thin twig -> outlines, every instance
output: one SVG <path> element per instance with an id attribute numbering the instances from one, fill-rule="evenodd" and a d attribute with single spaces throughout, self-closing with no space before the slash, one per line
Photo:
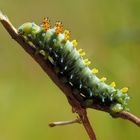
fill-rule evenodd
<path id="1" fill-rule="evenodd" d="M 52 127 L 64 125 L 74 124 L 75 123 L 79 123 L 80 125 L 81 121 L 80 119 L 76 119 L 74 120 L 65 121 L 53 122 L 49 123 L 49 126 Z"/>
<path id="2" fill-rule="evenodd" d="M 96 140 L 96 137 L 94 132 L 92 128 L 88 119 L 86 109 L 82 107 L 80 103 L 76 99 L 73 95 L 72 93 L 72 89 L 69 84 L 64 84 L 58 77 L 56 73 L 52 70 L 52 65 L 48 60 L 44 60 L 44 56 L 41 54 L 36 54 L 35 56 L 35 48 L 31 45 L 24 41 L 23 37 L 19 36 L 16 29 L 11 23 L 6 16 L 4 16 L 0 11 L 0 20 L 3 25 L 8 32 L 14 40 L 18 42 L 25 51 L 35 60 L 48 75 L 52 80 L 64 93 L 68 100 L 68 101 L 73 108 L 75 109 L 79 116 L 91 140 Z M 129 120 L 130 121 L 134 123 L 140 127 L 140 119 L 134 115 L 128 112 L 122 111 L 124 112 L 116 113 L 114 116 Z M 109 110 L 100 106 L 95 106 L 91 108 L 103 111 L 108 112 Z"/>

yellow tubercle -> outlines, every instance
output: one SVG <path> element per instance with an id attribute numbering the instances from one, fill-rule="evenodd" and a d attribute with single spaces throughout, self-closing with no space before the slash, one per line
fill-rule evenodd
<path id="1" fill-rule="evenodd" d="M 106 77 L 102 77 L 100 80 L 100 81 L 104 82 L 108 79 Z"/>
<path id="2" fill-rule="evenodd" d="M 74 47 L 76 47 L 78 43 L 76 42 L 78 41 L 74 40 L 72 42 Z"/>
<path id="3" fill-rule="evenodd" d="M 57 21 L 59 22 L 56 22 L 55 26 L 55 30 L 57 34 L 62 33 L 63 26 L 61 22 Z"/>
<path id="4" fill-rule="evenodd" d="M 79 49 L 78 51 L 80 54 L 83 50 L 84 49 Z"/>
<path id="5" fill-rule="evenodd" d="M 84 59 L 84 61 L 86 64 L 89 60 L 88 59 Z"/>
<path id="6" fill-rule="evenodd" d="M 45 31 L 48 31 L 50 28 L 50 22 L 48 18 L 44 18 L 43 25 Z"/>
<path id="7" fill-rule="evenodd" d="M 89 66 L 91 63 L 91 61 L 89 61 L 85 63 L 87 64 L 85 65 Z"/>
<path id="8" fill-rule="evenodd" d="M 128 91 L 128 87 L 125 87 L 120 90 L 124 93 L 127 93 Z"/>
<path id="9" fill-rule="evenodd" d="M 99 72 L 98 69 L 94 68 L 93 67 L 92 72 L 93 74 L 97 74 Z"/>
<path id="10" fill-rule="evenodd" d="M 64 40 L 67 41 L 70 37 L 70 33 L 67 29 L 66 31 L 65 29 L 64 34 L 65 35 Z"/>
<path id="11" fill-rule="evenodd" d="M 87 53 L 83 52 L 79 54 L 81 55 L 80 56 L 82 57 L 86 55 L 86 54 Z"/>
<path id="12" fill-rule="evenodd" d="M 109 85 L 112 87 L 116 87 L 116 83 L 114 82 L 113 82 Z"/>
<path id="13" fill-rule="evenodd" d="M 71 34 L 70 33 L 68 30 L 64 30 L 64 34 L 67 35 Z"/>

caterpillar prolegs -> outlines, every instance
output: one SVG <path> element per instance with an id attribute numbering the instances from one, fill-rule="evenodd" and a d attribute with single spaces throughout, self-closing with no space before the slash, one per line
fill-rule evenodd
<path id="1" fill-rule="evenodd" d="M 41 25 L 38 25 L 33 22 L 33 23 L 30 22 L 22 24 L 18 29 L 19 34 L 23 36 L 26 40 L 27 41 L 31 42 L 33 45 L 37 46 L 36 51 L 44 54 L 44 59 L 48 59 L 52 64 L 54 68 L 54 69 L 63 80 L 63 82 L 69 83 L 69 84 L 73 89 L 73 94 L 81 104 L 83 106 L 87 108 L 89 107 L 91 108 L 95 106 L 105 107 L 109 108 L 109 110 L 110 114 L 123 111 L 124 110 L 129 110 L 127 106 L 127 103 L 130 98 L 127 93 L 129 88 L 125 87 L 121 89 L 119 89 L 115 88 L 116 85 L 114 81 L 110 84 L 105 83 L 106 79 L 105 77 L 101 78 L 101 79 L 96 76 L 99 70 L 95 68 L 91 69 L 90 70 L 89 66 L 91 62 L 87 59 L 84 59 L 85 53 L 82 49 L 77 49 L 77 44 L 78 44 L 76 40 L 71 41 L 69 40 L 70 36 L 70 32 L 68 30 L 64 30 L 64 32 L 61 31 L 63 27 L 61 22 L 56 22 L 55 26 L 52 28 L 50 28 L 50 21 L 46 17 Z"/>

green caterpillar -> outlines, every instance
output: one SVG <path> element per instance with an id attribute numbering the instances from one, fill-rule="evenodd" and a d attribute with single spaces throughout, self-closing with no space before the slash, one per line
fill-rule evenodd
<path id="1" fill-rule="evenodd" d="M 45 57 L 44 59 L 47 58 L 52 64 L 55 70 L 63 81 L 64 82 L 69 83 L 69 84 L 73 89 L 73 94 L 81 104 L 82 106 L 87 108 L 89 107 L 91 108 L 95 106 L 105 107 L 109 108 L 110 115 L 111 114 L 119 112 L 126 110 L 128 111 L 127 103 L 130 98 L 127 93 L 128 89 L 127 87 L 122 88 L 121 90 L 116 88 L 115 87 L 115 82 L 113 82 L 109 85 L 105 83 L 106 79 L 105 77 L 104 77 L 100 79 L 95 75 L 99 72 L 96 68 L 90 69 L 89 66 L 91 62 L 87 59 L 82 59 L 85 54 L 82 49 L 77 50 L 76 48 L 77 44 L 77 40 L 70 41 L 69 38 L 69 34 L 70 34 L 68 30 L 65 30 L 62 34 L 62 23 L 60 22 L 56 22 L 55 27 L 51 28 L 50 27 L 50 23 L 48 19 L 49 18 L 45 18 L 42 25 L 37 25 L 34 23 L 25 23 L 19 27 L 18 32 L 21 35 L 28 41 L 30 42 L 37 47 L 37 49 L 36 47 L 37 52 L 43 53 Z"/>

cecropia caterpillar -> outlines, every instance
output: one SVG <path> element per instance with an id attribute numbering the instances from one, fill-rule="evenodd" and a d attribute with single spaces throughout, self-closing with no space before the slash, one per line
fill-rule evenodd
<path id="1" fill-rule="evenodd" d="M 67 30 L 62 31 L 63 26 L 61 22 L 56 22 L 55 26 L 52 28 L 50 28 L 50 21 L 46 18 L 45 18 L 42 25 L 38 25 L 34 23 L 29 22 L 24 24 L 19 27 L 18 32 L 21 35 L 26 39 L 24 40 L 31 42 L 36 48 L 37 52 L 45 54 L 44 55 L 44 59 L 48 59 L 52 64 L 54 68 L 54 69 L 63 80 L 64 82 L 69 83 L 69 85 L 73 88 L 73 92 L 72 93 L 77 99 L 81 104 L 82 106 L 87 108 L 91 108 L 95 106 L 105 107 L 109 108 L 109 110 L 110 114 L 120 112 L 126 110 L 128 111 L 127 103 L 130 98 L 127 93 L 129 88 L 125 87 L 121 89 L 119 89 L 115 88 L 116 85 L 114 81 L 110 84 L 105 83 L 106 79 L 105 77 L 101 78 L 97 78 L 98 69 L 94 68 L 90 70 L 89 66 L 91 62 L 87 59 L 84 59 L 85 53 L 82 49 L 77 49 L 77 44 L 78 44 L 76 40 L 71 41 L 69 40 L 70 36 L 70 32 Z"/>

